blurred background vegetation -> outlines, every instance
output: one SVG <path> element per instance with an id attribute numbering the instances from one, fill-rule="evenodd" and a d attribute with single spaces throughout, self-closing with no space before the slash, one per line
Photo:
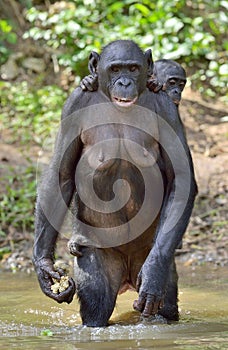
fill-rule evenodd
<path id="1" fill-rule="evenodd" d="M 116 39 L 132 39 L 138 43 L 142 49 L 152 48 L 154 59 L 167 58 L 176 60 L 185 67 L 192 90 L 200 92 L 205 99 L 226 101 L 228 70 L 227 56 L 228 46 L 227 30 L 228 22 L 228 2 L 224 0 L 172 0 L 144 0 L 140 1 L 130 0 L 121 1 L 99 0 L 74 0 L 70 1 L 36 0 L 0 0 L 0 72 L 1 76 L 0 89 L 1 98 L 0 127 L 5 130 L 1 134 L 2 141 L 29 149 L 35 145 L 41 145 L 49 136 L 54 126 L 58 124 L 62 107 L 66 97 L 84 75 L 88 74 L 87 65 L 90 51 L 95 49 L 99 52 L 104 45 Z M 25 230 L 31 230 L 33 226 L 33 217 L 35 193 L 35 169 L 30 163 L 25 169 L 11 169 L 1 179 L 5 185 L 4 193 L 0 193 L 0 235 L 4 236 L 11 224 Z"/>

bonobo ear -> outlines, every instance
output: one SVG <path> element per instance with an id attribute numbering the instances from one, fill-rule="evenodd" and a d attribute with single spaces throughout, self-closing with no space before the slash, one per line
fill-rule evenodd
<path id="1" fill-rule="evenodd" d="M 98 62 L 100 59 L 100 55 L 94 51 L 93 50 L 90 54 L 89 59 L 88 68 L 90 72 L 92 75 L 96 75 L 97 71 L 97 68 Z"/>
<path id="2" fill-rule="evenodd" d="M 148 65 L 148 76 L 151 76 L 153 73 L 154 62 L 153 64 L 152 52 L 151 49 L 149 49 L 145 51 L 144 55 L 147 61 Z"/>

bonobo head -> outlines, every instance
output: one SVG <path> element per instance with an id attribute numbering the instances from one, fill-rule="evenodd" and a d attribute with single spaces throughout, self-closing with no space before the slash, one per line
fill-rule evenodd
<path id="1" fill-rule="evenodd" d="M 117 40 L 105 46 L 100 56 L 95 52 L 91 52 L 89 60 L 89 69 L 92 74 L 98 74 L 99 91 L 100 90 L 109 97 L 110 101 L 114 102 L 120 106 L 127 107 L 135 103 L 140 95 L 146 88 L 147 77 L 152 74 L 153 64 L 151 50 L 147 50 L 144 54 L 137 44 L 129 40 Z"/>
<path id="2" fill-rule="evenodd" d="M 181 98 L 181 94 L 185 86 L 186 82 L 186 73 L 182 66 L 176 62 L 171 60 L 166 59 L 162 59 L 160 60 L 159 60 L 154 63 L 154 67 L 153 76 L 157 79 L 158 83 L 162 85 L 162 90 L 166 91 L 166 92 L 177 106 L 180 102 Z"/>

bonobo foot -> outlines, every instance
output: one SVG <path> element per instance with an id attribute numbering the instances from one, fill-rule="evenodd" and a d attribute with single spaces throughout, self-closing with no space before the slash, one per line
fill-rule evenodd
<path id="1" fill-rule="evenodd" d="M 82 253 L 80 251 L 80 245 L 78 245 L 75 241 L 71 239 L 71 241 L 70 239 L 68 243 L 68 247 L 70 254 L 74 255 L 72 256 L 81 257 L 82 255 Z"/>

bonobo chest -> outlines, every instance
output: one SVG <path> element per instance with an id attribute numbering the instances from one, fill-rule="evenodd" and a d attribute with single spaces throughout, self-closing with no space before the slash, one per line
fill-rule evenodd
<path id="1" fill-rule="evenodd" d="M 140 127 L 140 125 L 137 127 L 123 123 L 111 123 L 109 124 L 96 126 L 90 129 L 84 130 L 82 131 L 81 138 L 83 145 L 83 154 L 88 163 L 89 167 L 101 171 L 110 168 L 115 164 L 122 168 L 127 165 L 128 162 L 139 167 L 152 167 L 157 160 L 159 152 L 158 143 L 158 131 L 155 123 L 154 135 L 150 135 L 150 133 L 146 132 L 146 128 Z"/>

